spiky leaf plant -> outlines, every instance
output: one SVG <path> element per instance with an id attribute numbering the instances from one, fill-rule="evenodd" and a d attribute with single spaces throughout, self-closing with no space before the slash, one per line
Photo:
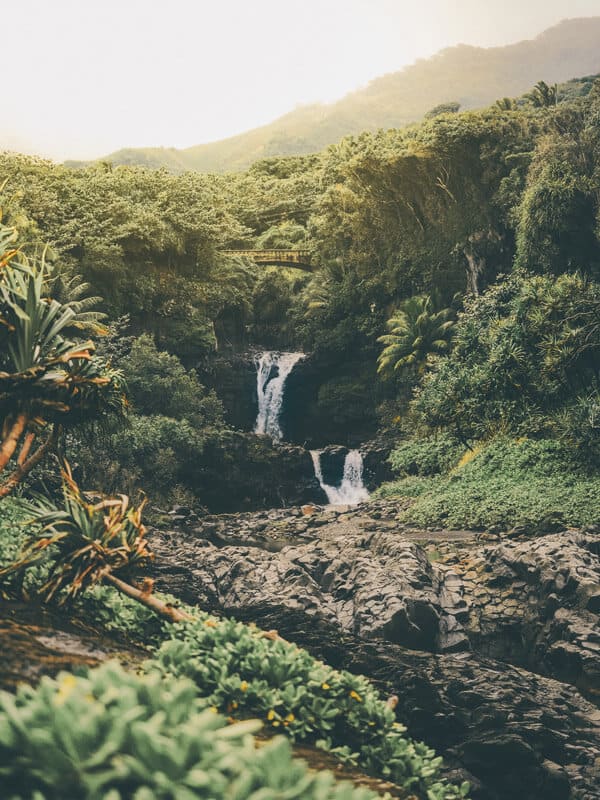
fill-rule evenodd
<path id="1" fill-rule="evenodd" d="M 63 485 L 63 497 L 60 506 L 48 498 L 40 496 L 26 504 L 35 531 L 25 543 L 18 561 L 1 571 L 0 577 L 20 572 L 41 561 L 48 560 L 51 566 L 48 577 L 38 592 L 47 601 L 55 598 L 62 604 L 74 598 L 84 590 L 101 582 L 110 583 L 120 591 L 141 602 L 171 621 L 181 621 L 188 616 L 152 595 L 152 581 L 146 581 L 140 589 L 122 578 L 127 578 L 153 558 L 146 539 L 146 529 L 142 521 L 143 503 L 137 507 L 132 505 L 126 495 L 106 498 L 92 498 L 83 493 L 73 478 L 69 466 L 65 465 L 62 471 Z"/>
<path id="2" fill-rule="evenodd" d="M 402 370 L 411 369 L 422 372 L 430 354 L 442 353 L 448 350 L 454 325 L 452 310 L 448 308 L 434 312 L 431 296 L 415 296 L 404 301 L 398 310 L 387 322 L 389 333 L 380 337 L 378 341 L 385 346 L 378 359 L 378 372 L 388 378 Z"/>
<path id="3" fill-rule="evenodd" d="M 46 251 L 28 259 L 17 245 L 18 236 L 15 229 L 3 223 L 0 218 L 0 475 L 8 469 L 8 477 L 0 478 L 0 497 L 10 494 L 27 474 L 38 464 L 55 443 L 62 427 L 81 424 L 114 412 L 122 413 L 125 408 L 124 383 L 122 374 L 94 355 L 94 342 L 73 340 L 68 334 L 78 325 L 78 311 L 72 304 L 64 304 L 46 296 L 47 283 L 51 270 L 46 260 Z"/>

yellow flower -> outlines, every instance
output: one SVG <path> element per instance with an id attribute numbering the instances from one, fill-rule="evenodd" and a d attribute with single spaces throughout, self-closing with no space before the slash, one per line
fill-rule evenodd
<path id="1" fill-rule="evenodd" d="M 248 688 L 248 684 L 246 680 L 242 681 L 240 685 L 240 689 L 242 692 L 246 692 Z"/>
<path id="2" fill-rule="evenodd" d="M 286 717 L 287 722 L 292 722 L 295 720 L 295 716 L 293 713 L 289 713 Z"/>
<path id="3" fill-rule="evenodd" d="M 214 713 L 218 713 L 218 708 L 215 706 L 211 706 L 209 710 Z"/>
<path id="4" fill-rule="evenodd" d="M 54 699 L 54 705 L 59 706 L 64 704 L 69 696 L 77 685 L 77 678 L 71 674 L 66 674 L 60 679 L 59 688 Z"/>
<path id="5" fill-rule="evenodd" d="M 234 710 L 238 708 L 238 704 L 237 701 L 233 700 L 231 704 L 232 709 L 234 709 Z"/>
<path id="6" fill-rule="evenodd" d="M 275 715 L 275 711 L 271 709 L 268 713 L 267 715 L 267 719 L 270 721 L 274 719 Z"/>
<path id="7" fill-rule="evenodd" d="M 349 694 L 350 697 L 358 702 L 362 702 L 362 698 L 361 697 L 355 690 L 351 690 Z"/>
<path id="8" fill-rule="evenodd" d="M 321 688 L 324 690 L 328 690 L 331 688 L 330 685 L 325 682 L 323 684 L 322 682 Z"/>
<path id="9" fill-rule="evenodd" d="M 204 621 L 204 625 L 208 627 L 213 627 L 211 628 L 217 627 L 217 623 L 214 621 L 210 619 L 208 619 Z"/>
<path id="10" fill-rule="evenodd" d="M 280 726 L 280 722 L 279 721 L 275 721 L 271 724 L 275 727 L 276 727 Z"/>

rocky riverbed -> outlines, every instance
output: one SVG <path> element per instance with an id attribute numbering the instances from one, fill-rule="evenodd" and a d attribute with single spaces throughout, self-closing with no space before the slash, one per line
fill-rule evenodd
<path id="1" fill-rule="evenodd" d="M 397 711 L 413 735 L 429 742 L 444 754 L 451 774 L 467 775 L 473 781 L 475 799 L 503 800 L 516 795 L 525 798 L 599 798 L 600 790 L 600 533 L 595 530 L 566 530 L 535 537 L 517 529 L 502 537 L 486 532 L 414 530 L 397 520 L 401 509 L 396 501 L 376 501 L 349 510 L 314 507 L 198 518 L 178 510 L 167 529 L 153 531 L 157 585 L 191 602 L 272 628 L 335 665 L 367 674 L 400 699 Z"/>

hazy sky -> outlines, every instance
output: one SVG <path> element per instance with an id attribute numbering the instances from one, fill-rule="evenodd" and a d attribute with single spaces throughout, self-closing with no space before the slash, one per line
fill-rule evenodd
<path id="1" fill-rule="evenodd" d="M 451 44 L 463 43 L 490 46 L 531 38 L 563 18 L 600 15 L 600 0 L 213 0 L 0 0 L 3 78 L 0 146 L 57 158 L 94 158 L 124 146 L 158 145 L 184 147 L 229 136 L 267 122 L 303 103 L 333 100 L 379 75 L 396 70 Z"/>

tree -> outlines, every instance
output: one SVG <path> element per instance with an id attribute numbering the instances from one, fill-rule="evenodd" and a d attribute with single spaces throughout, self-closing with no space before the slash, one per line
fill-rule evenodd
<path id="1" fill-rule="evenodd" d="M 47 294 L 66 308 L 71 308 L 75 313 L 70 334 L 75 335 L 84 331 L 90 334 L 104 334 L 107 329 L 102 323 L 108 318 L 105 313 L 97 310 L 102 301 L 102 297 L 92 294 L 92 285 L 85 281 L 81 275 L 65 268 L 59 268 L 53 270 L 48 279 L 46 288 Z"/>
<path id="2" fill-rule="evenodd" d="M 491 287 L 481 296 L 468 298 L 454 328 L 452 352 L 437 360 L 418 388 L 413 404 L 416 419 L 432 430 L 452 430 L 462 441 L 492 436 L 500 431 L 527 434 L 555 431 L 560 417 L 567 413 L 572 421 L 577 418 L 570 411 L 578 406 L 582 417 L 587 414 L 588 437 L 598 443 L 598 427 L 594 420 L 600 382 L 600 285 L 578 274 L 546 275 L 524 275 L 517 272 Z M 596 445 L 591 443 L 587 451 L 593 452 Z M 565 428 L 564 418 L 559 427 Z"/>
<path id="3" fill-rule="evenodd" d="M 542 80 L 537 83 L 532 91 L 526 96 L 536 108 L 541 108 L 549 107 L 557 105 L 558 99 L 558 88 L 557 84 L 550 86 Z"/>
<path id="4" fill-rule="evenodd" d="M 56 444 L 63 427 L 85 423 L 111 412 L 123 411 L 125 404 L 122 375 L 94 355 L 94 343 L 66 338 L 67 331 L 77 325 L 78 317 L 74 308 L 47 297 L 45 291 L 50 272 L 44 253 L 27 258 L 17 244 L 18 232 L 0 221 L 0 477 L 0 497 L 10 494 Z"/>
<path id="5" fill-rule="evenodd" d="M 505 97 L 500 99 L 495 102 L 494 107 L 502 111 L 508 111 L 515 110 L 516 104 L 513 98 Z"/>
<path id="6" fill-rule="evenodd" d="M 442 353 L 448 350 L 453 327 L 452 310 L 447 308 L 434 313 L 431 296 L 414 296 L 403 302 L 398 311 L 388 320 L 387 325 L 390 332 L 377 340 L 385 346 L 378 359 L 378 372 L 387 378 L 400 371 L 412 369 L 419 373 L 423 371 L 429 355 L 435 353 Z"/>
<path id="7" fill-rule="evenodd" d="M 451 114 L 456 113 L 460 110 L 461 104 L 455 100 L 437 105 L 424 115 L 424 119 L 432 119 L 443 114 Z"/>

